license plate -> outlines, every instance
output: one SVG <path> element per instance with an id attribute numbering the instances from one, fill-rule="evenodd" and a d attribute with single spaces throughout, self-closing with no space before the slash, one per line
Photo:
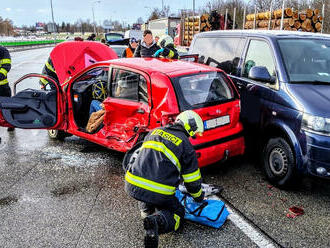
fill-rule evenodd
<path id="1" fill-rule="evenodd" d="M 225 125 L 230 123 L 230 117 L 231 116 L 227 115 L 225 116 L 224 116 L 209 120 L 205 121 L 204 122 L 204 129 L 210 129 Z"/>

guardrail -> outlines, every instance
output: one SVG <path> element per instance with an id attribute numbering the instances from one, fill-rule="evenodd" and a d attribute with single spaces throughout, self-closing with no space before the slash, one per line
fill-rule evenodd
<path id="1" fill-rule="evenodd" d="M 56 40 L 54 43 L 54 40 L 38 40 L 36 41 L 1 41 L 0 44 L 1 45 L 5 47 L 10 51 L 20 51 L 25 50 L 38 48 L 43 47 L 53 46 L 55 44 L 63 42 L 65 40 Z"/>

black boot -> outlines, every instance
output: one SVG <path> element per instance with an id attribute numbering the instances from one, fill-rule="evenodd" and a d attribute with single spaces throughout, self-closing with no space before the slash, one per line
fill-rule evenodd
<path id="1" fill-rule="evenodd" d="M 8 127 L 7 130 L 9 132 L 11 132 L 15 130 L 15 128 L 13 127 Z"/>
<path id="2" fill-rule="evenodd" d="M 158 229 L 157 218 L 159 218 L 155 215 L 150 215 L 144 219 L 144 223 L 145 235 L 144 240 L 145 248 L 157 248 L 158 246 Z"/>

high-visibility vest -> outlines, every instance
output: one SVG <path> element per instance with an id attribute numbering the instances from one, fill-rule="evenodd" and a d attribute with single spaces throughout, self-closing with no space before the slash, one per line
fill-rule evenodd
<path id="1" fill-rule="evenodd" d="M 126 58 L 132 58 L 134 55 L 131 49 L 129 48 L 130 47 L 126 48 Z"/>

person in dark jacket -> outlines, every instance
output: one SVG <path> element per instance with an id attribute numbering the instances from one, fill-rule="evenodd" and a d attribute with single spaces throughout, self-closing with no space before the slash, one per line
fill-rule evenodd
<path id="1" fill-rule="evenodd" d="M 160 46 L 160 48 L 154 55 L 154 57 L 161 57 L 171 59 L 178 59 L 179 57 L 179 55 L 176 49 L 175 49 L 173 40 L 171 36 L 167 35 L 165 35 L 160 38 L 158 42 L 158 46 Z"/>
<path id="2" fill-rule="evenodd" d="M 0 96 L 12 97 L 11 96 L 11 89 L 10 89 L 7 77 L 7 75 L 11 68 L 11 57 L 8 50 L 5 47 L 1 46 L 0 47 Z"/>
<path id="3" fill-rule="evenodd" d="M 136 40 L 135 38 L 131 38 L 129 44 L 129 45 L 124 51 L 122 55 L 123 58 L 130 58 L 134 56 L 134 53 L 138 45 Z"/>
<path id="4" fill-rule="evenodd" d="M 96 35 L 94 33 L 90 35 L 87 39 L 89 41 L 95 41 Z"/>
<path id="5" fill-rule="evenodd" d="M 189 110 L 178 115 L 174 124 L 152 130 L 145 138 L 141 147 L 136 149 L 125 168 L 126 172 L 125 177 L 125 189 L 128 194 L 140 202 L 141 217 L 144 218 L 145 239 L 144 237 L 145 247 L 158 247 L 158 234 L 166 233 L 178 230 L 179 227 L 184 217 L 185 210 L 175 196 L 175 192 L 182 179 L 189 193 L 198 203 L 204 199 L 204 193 L 201 187 L 201 176 L 195 151 L 188 138 L 203 133 L 204 129 L 201 117 L 193 111 Z"/>
<path id="6" fill-rule="evenodd" d="M 143 39 L 136 49 L 134 55 L 134 57 L 153 57 L 153 56 L 157 50 L 161 49 L 153 39 L 152 32 L 149 30 L 145 30 L 143 34 Z"/>
<path id="7" fill-rule="evenodd" d="M 11 68 L 11 57 L 9 52 L 5 47 L 1 46 L 0 47 L 0 96 L 5 97 L 11 97 L 11 89 L 8 82 L 7 75 Z M 12 131 L 15 129 L 10 127 L 6 130 L 11 131 Z"/>
<path id="8" fill-rule="evenodd" d="M 59 80 L 57 75 L 52 61 L 50 57 L 49 57 L 46 62 L 43 68 L 42 73 L 43 74 L 47 75 L 53 78 L 58 84 Z M 41 84 L 41 88 L 44 89 L 46 89 L 46 87 L 49 83 L 47 79 L 41 78 L 39 82 Z M 51 83 L 50 86 L 50 87 L 52 90 L 56 90 L 56 86 Z"/>

